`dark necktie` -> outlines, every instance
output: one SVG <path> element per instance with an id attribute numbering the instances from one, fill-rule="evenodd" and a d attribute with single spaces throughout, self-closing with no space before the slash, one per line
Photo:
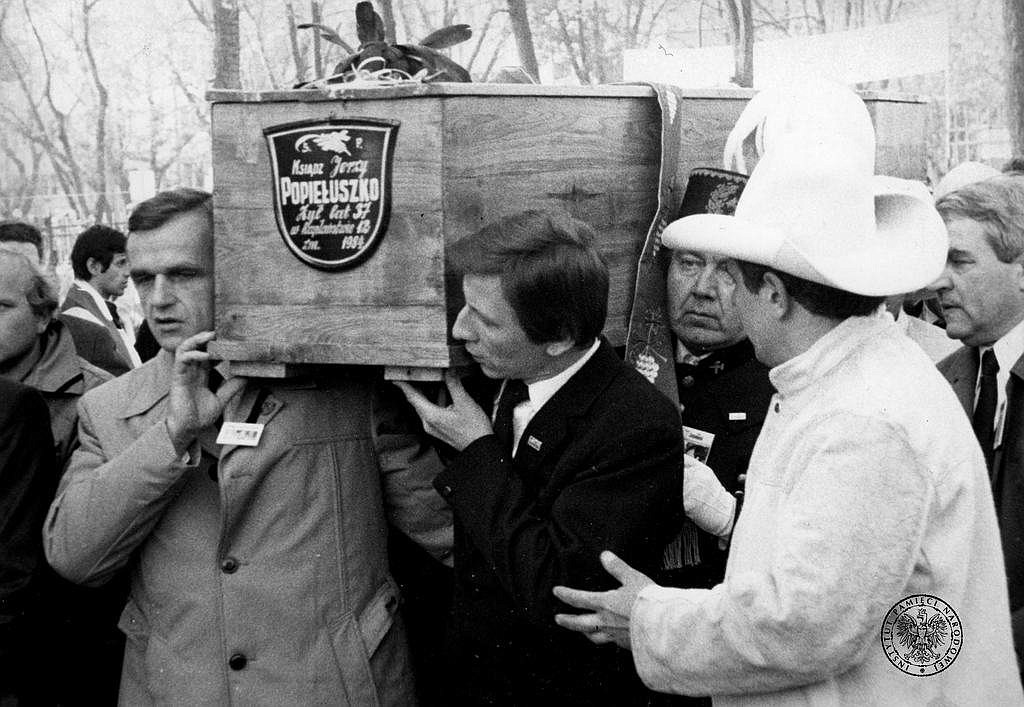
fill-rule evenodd
<path id="1" fill-rule="evenodd" d="M 994 420 L 996 412 L 998 398 L 997 383 L 998 362 L 992 349 L 987 349 L 981 358 L 978 395 L 972 418 L 972 425 L 986 459 L 986 463 L 990 470 L 992 465 L 994 441 Z"/>
<path id="2" fill-rule="evenodd" d="M 111 315 L 115 327 L 119 329 L 124 329 L 123 323 L 120 317 L 115 303 L 105 299 L 104 302 Z"/>
<path id="3" fill-rule="evenodd" d="M 528 387 L 521 379 L 510 379 L 506 383 L 498 402 L 494 423 L 494 431 L 503 449 L 511 455 L 514 440 L 513 411 L 519 403 L 529 399 Z"/>

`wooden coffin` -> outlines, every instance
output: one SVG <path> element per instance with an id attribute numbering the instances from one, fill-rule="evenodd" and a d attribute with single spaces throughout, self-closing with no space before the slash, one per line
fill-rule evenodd
<path id="1" fill-rule="evenodd" d="M 612 274 L 606 335 L 616 346 L 625 340 L 638 256 L 656 210 L 660 157 L 660 111 L 654 90 L 647 86 L 562 87 L 521 85 L 439 84 L 346 89 L 331 96 L 319 91 L 211 92 L 214 193 L 217 340 L 210 351 L 249 372 L 271 374 L 285 364 L 368 364 L 403 369 L 439 369 L 462 363 L 464 354 L 448 334 L 462 302 L 459 280 L 446 270 L 446 248 L 491 220 L 524 209 L 563 209 L 594 227 Z M 265 130 L 298 122 L 373 119 L 398 123 L 392 142 L 390 215 L 384 234 L 357 265 L 327 270 L 300 260 L 283 235 L 275 205 L 275 188 L 288 166 L 274 165 Z M 863 94 L 876 123 L 878 141 L 877 172 L 923 179 L 925 175 L 925 103 L 912 97 Z M 752 92 L 743 88 L 687 91 L 680 176 L 699 166 L 720 166 L 726 136 Z"/>

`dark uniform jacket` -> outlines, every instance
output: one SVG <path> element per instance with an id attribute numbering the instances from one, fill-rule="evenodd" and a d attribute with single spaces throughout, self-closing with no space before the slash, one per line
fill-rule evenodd
<path id="1" fill-rule="evenodd" d="M 609 548 L 636 568 L 649 574 L 660 564 L 661 550 L 681 520 L 679 463 L 683 451 L 678 416 L 671 403 L 629 366 L 620 361 L 604 340 L 589 361 L 537 412 L 523 432 L 514 461 L 492 434 L 478 439 L 456 456 L 434 484 L 452 506 L 456 517 L 454 610 L 450 630 L 450 690 L 446 704 L 558 705 L 628 704 L 644 693 L 628 653 L 612 645 L 599 646 L 554 624 L 554 614 L 571 610 L 552 596 L 555 584 L 600 591 L 618 586 L 599 564 L 599 552 Z"/>
<path id="2" fill-rule="evenodd" d="M 706 463 L 730 493 L 743 490 L 737 476 L 746 472 L 752 450 L 759 434 L 774 390 L 768 379 L 769 368 L 755 359 L 753 346 L 745 339 L 735 345 L 713 352 L 695 365 L 677 364 L 676 371 L 683 425 L 715 434 Z M 718 539 L 690 525 L 690 543 L 696 538 L 698 563 L 670 569 L 658 575 L 661 582 L 670 586 L 708 588 L 722 582 L 728 550 L 720 548 Z M 693 557 L 692 548 L 688 554 L 685 550 L 680 554 Z"/>

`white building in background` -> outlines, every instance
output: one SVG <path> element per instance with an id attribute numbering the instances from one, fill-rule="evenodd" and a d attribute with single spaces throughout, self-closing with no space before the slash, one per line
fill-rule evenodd
<path id="1" fill-rule="evenodd" d="M 945 72 L 949 62 L 949 26 L 947 13 L 938 13 L 926 17 L 845 31 L 755 42 L 754 48 L 754 87 L 759 88 L 805 75 L 825 76 L 845 84 L 863 83 L 907 76 Z M 661 40 L 654 49 L 624 51 L 623 79 L 627 81 L 653 81 L 691 88 L 728 86 L 735 69 L 732 45 L 697 48 L 673 48 Z"/>

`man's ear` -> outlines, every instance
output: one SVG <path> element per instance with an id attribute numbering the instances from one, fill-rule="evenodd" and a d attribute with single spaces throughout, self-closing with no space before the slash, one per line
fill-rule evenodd
<path id="1" fill-rule="evenodd" d="M 784 318 L 789 312 L 793 305 L 793 301 L 788 292 L 784 283 L 774 272 L 769 271 L 764 274 L 759 293 L 765 300 L 778 319 Z"/>
<path id="2" fill-rule="evenodd" d="M 86 260 L 86 268 L 92 277 L 103 273 L 106 269 L 98 259 L 91 257 Z"/>
<path id="3" fill-rule="evenodd" d="M 563 340 L 549 343 L 545 345 L 545 350 L 548 355 L 552 357 L 556 357 L 566 352 L 574 347 L 574 342 L 570 339 L 565 339 Z"/>

